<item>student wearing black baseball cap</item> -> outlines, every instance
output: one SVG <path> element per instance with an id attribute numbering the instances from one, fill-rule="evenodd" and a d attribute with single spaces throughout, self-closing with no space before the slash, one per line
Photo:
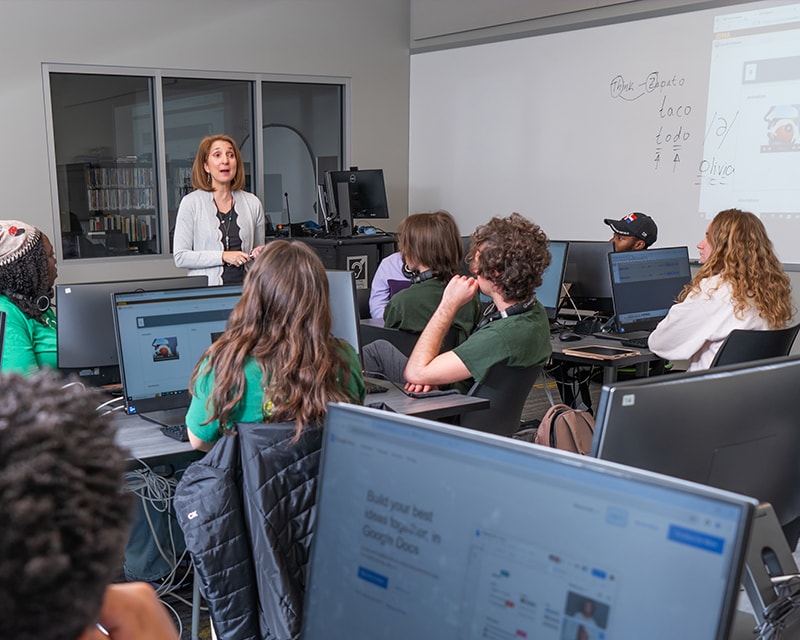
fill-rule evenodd
<path id="1" fill-rule="evenodd" d="M 633 212 L 619 220 L 605 219 L 604 223 L 610 226 L 614 233 L 610 241 L 614 243 L 614 250 L 618 252 L 642 250 L 650 247 L 657 240 L 657 225 L 651 217 L 641 212 Z"/>

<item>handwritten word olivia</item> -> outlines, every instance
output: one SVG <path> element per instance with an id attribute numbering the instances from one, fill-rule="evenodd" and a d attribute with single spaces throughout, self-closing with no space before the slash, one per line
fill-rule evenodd
<path id="1" fill-rule="evenodd" d="M 711 185 L 718 184 L 726 184 L 727 178 L 731 177 L 735 172 L 735 165 L 725 162 L 718 162 L 716 158 L 712 156 L 710 161 L 704 158 L 700 163 L 699 167 L 700 177 L 708 180 Z"/>

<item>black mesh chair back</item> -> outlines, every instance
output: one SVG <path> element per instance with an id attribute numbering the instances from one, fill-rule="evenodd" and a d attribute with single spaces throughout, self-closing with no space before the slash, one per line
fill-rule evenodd
<path id="1" fill-rule="evenodd" d="M 800 323 L 783 329 L 771 330 L 733 330 L 718 351 L 711 365 L 713 367 L 783 356 L 788 355 L 800 329 Z"/>
<path id="2" fill-rule="evenodd" d="M 489 399 L 491 406 L 487 409 L 468 412 L 462 415 L 460 425 L 468 428 L 500 435 L 510 436 L 518 430 L 523 408 L 534 383 L 542 371 L 542 365 L 527 367 L 514 367 L 503 364 L 496 364 L 491 368 L 484 382 L 473 384 L 467 395 Z"/>

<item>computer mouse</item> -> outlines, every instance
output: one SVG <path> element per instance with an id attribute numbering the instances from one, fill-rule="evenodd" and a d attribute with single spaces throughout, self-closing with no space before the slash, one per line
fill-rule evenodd
<path id="1" fill-rule="evenodd" d="M 583 336 L 579 334 L 572 332 L 568 332 L 559 334 L 559 339 L 566 342 L 571 341 L 581 340 Z"/>

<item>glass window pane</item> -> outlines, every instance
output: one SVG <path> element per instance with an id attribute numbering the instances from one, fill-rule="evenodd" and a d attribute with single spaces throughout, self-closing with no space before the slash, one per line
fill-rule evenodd
<path id="1" fill-rule="evenodd" d="M 316 185 L 324 183 L 324 172 L 340 169 L 343 161 L 343 85 L 332 84 L 265 82 L 262 86 L 264 168 L 264 204 L 266 213 L 274 224 L 311 221 L 322 224 L 319 217 Z"/>
<path id="2" fill-rule="evenodd" d="M 154 112 L 151 78 L 143 77 L 91 74 L 50 73 L 54 141 L 63 254 L 65 259 L 153 254 L 161 251 L 155 155 Z"/>
<path id="3" fill-rule="evenodd" d="M 245 190 L 253 192 L 253 146 L 252 142 L 253 122 L 253 82 L 239 81 L 178 78 L 171 77 L 162 80 L 165 148 L 167 163 L 168 212 L 169 218 L 170 240 L 174 226 L 178 206 L 183 195 L 193 190 L 191 183 L 191 169 L 200 141 L 206 136 L 216 134 L 226 134 L 236 140 L 240 148 L 245 168 L 246 180 Z"/>

